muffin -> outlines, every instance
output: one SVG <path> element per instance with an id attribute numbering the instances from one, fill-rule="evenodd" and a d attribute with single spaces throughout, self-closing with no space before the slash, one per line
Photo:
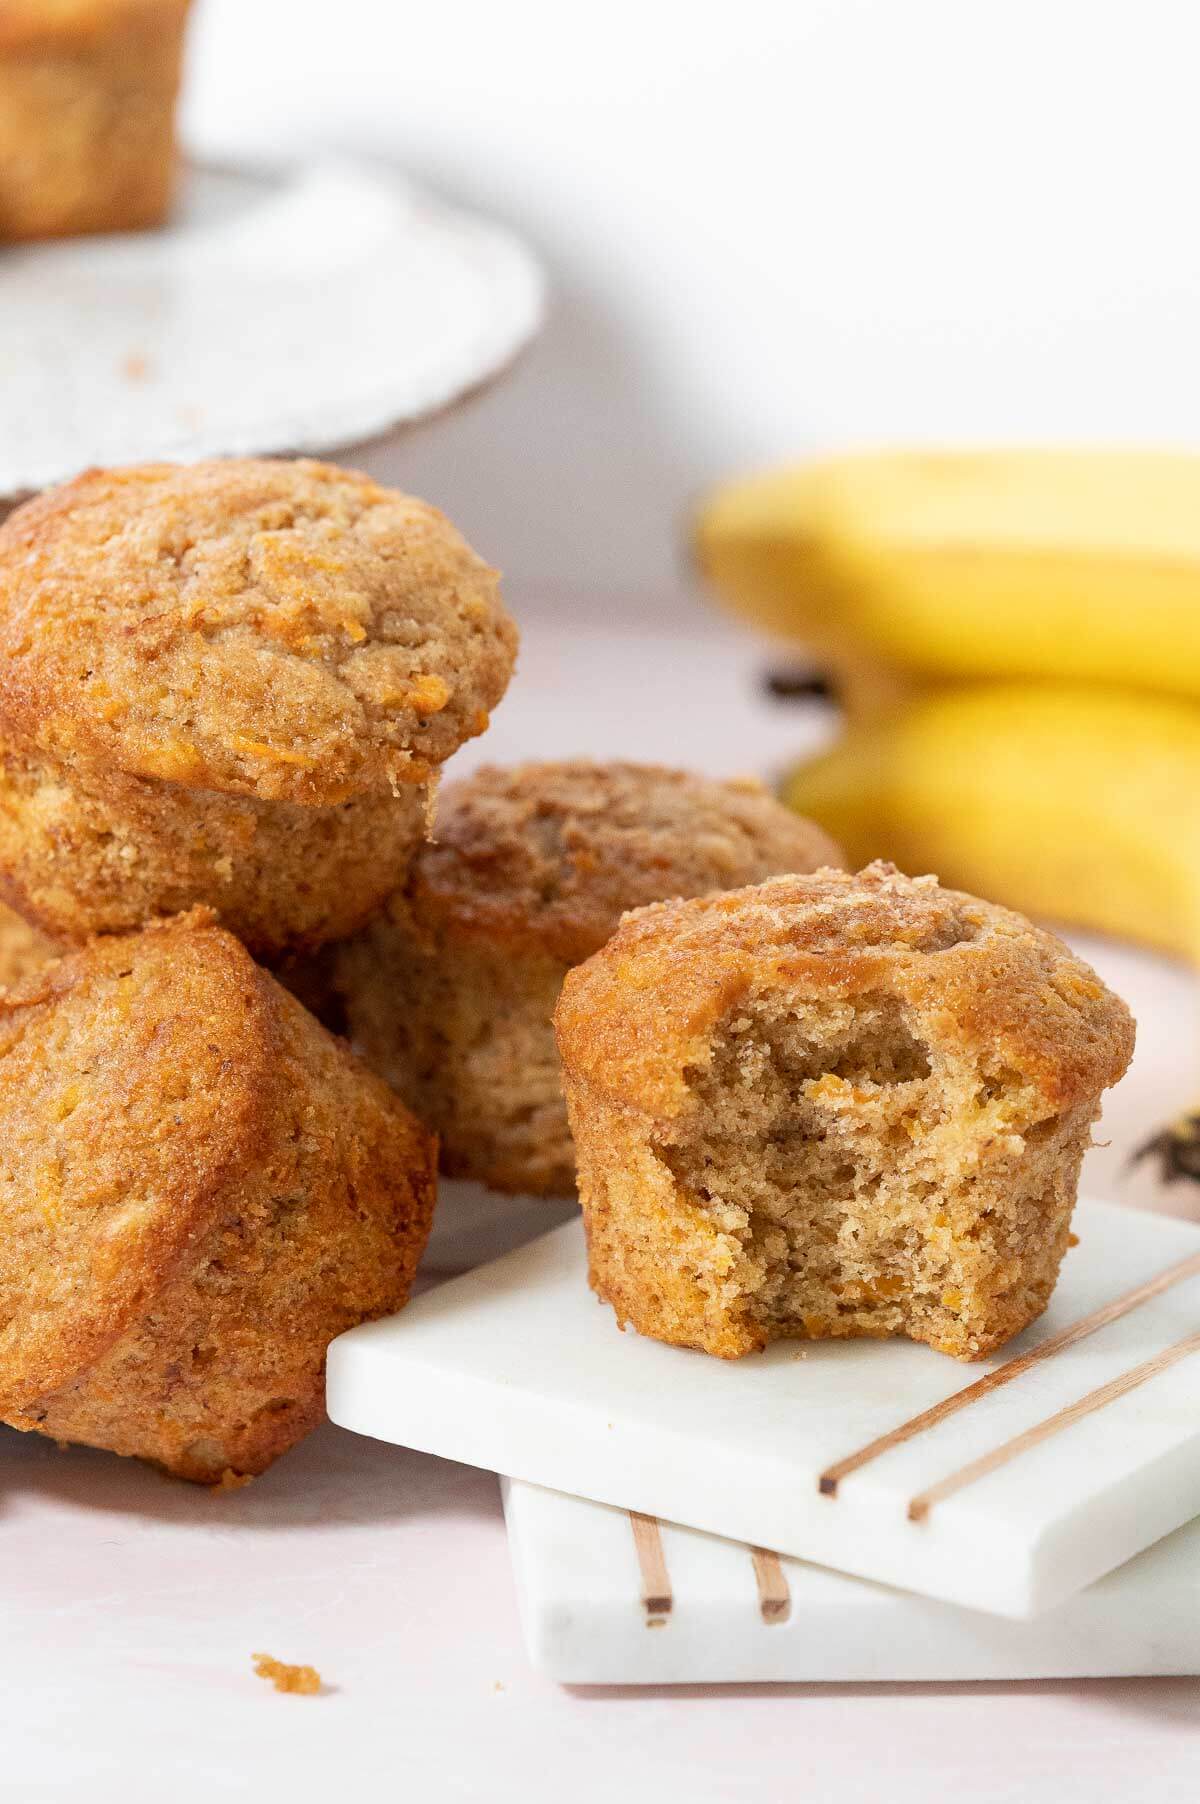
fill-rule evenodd
<path id="1" fill-rule="evenodd" d="M 395 1097 L 202 911 L 133 935 L 95 941 L 0 996 L 0 1298 L 0 1418 L 13 1426 L 153 1460 L 178 1476 L 205 1482 L 260 1472 L 322 1418 L 325 1347 L 344 1328 L 402 1307 L 430 1225 L 435 1189 L 433 1143 Z"/>
<path id="2" fill-rule="evenodd" d="M 646 908 L 628 917 L 608 945 L 567 977 L 556 1017 L 587 1232 L 592 1288 L 643 1335 L 733 1359 L 777 1337 L 907 1336 L 965 1360 L 990 1354 L 1046 1308 L 1067 1244 L 1079 1170 L 1102 1092 L 1123 1074 L 1133 1050 L 1133 1023 L 1124 1005 L 1055 937 L 1006 910 L 875 863 L 857 876 L 833 872 L 779 879 L 731 894 Z"/>
<path id="3" fill-rule="evenodd" d="M 129 929 L 196 904 L 209 905 L 257 953 L 269 959 L 351 934 L 398 884 L 426 830 L 436 769 L 464 739 L 483 730 L 512 673 L 517 638 L 490 571 L 436 510 L 357 475 L 310 461 L 229 460 L 90 472 L 16 510 L 0 529 L 0 887 L 20 912 L 61 940 Z"/>
<path id="4" fill-rule="evenodd" d="M 0 904 L 0 988 L 8 987 L 39 970 L 59 954 L 61 949 L 31 927 L 14 911 Z"/>
<path id="5" fill-rule="evenodd" d="M 164 221 L 172 191 L 176 160 L 174 117 L 189 0 L 5 0 L 0 6 L 0 241 L 146 228 Z"/>
<path id="6" fill-rule="evenodd" d="M 609 939 L 624 910 L 661 898 L 733 888 L 781 871 L 806 871 L 839 859 L 837 849 L 819 830 L 781 806 L 757 782 L 719 782 L 653 766 L 575 762 L 484 769 L 443 792 L 435 840 L 420 849 L 406 885 L 365 933 L 339 954 L 337 978 L 349 1032 L 365 1057 L 440 1135 L 442 1171 L 512 1193 L 567 1197 L 574 1191 L 574 1160 L 552 1030 L 552 1012 L 566 972 Z"/>

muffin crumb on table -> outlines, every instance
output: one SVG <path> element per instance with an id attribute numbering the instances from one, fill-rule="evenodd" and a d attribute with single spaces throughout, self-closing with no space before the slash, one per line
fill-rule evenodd
<path id="1" fill-rule="evenodd" d="M 606 946 L 567 977 L 556 1017 L 587 1232 L 592 1287 L 641 1333 L 729 1358 L 757 1350 L 776 1337 L 907 1336 L 964 1359 L 980 1358 L 1005 1343 L 1045 1309 L 1067 1247 L 1079 1169 L 1103 1090 L 1122 1076 L 1133 1050 L 1133 1023 L 1124 1005 L 1055 937 L 1008 911 L 877 863 L 857 876 L 832 871 L 778 879 L 724 895 L 647 907 L 629 916 Z"/>
<path id="2" fill-rule="evenodd" d="M 257 1652 L 251 1655 L 256 1676 L 269 1681 L 277 1692 L 296 1695 L 319 1695 L 323 1689 L 320 1675 L 312 1665 L 283 1662 L 266 1653 Z"/>
<path id="3" fill-rule="evenodd" d="M 608 940 L 623 911 L 653 900 L 739 886 L 777 872 L 809 870 L 839 860 L 838 848 L 817 828 L 785 808 L 753 779 L 723 782 L 655 766 L 577 761 L 484 768 L 441 792 L 436 838 L 418 850 L 407 882 L 362 934 L 336 953 L 336 978 L 352 1039 L 367 1060 L 440 1135 L 442 1171 L 512 1193 L 568 1197 L 574 1190 L 574 1162 L 550 1017 L 566 972 Z"/>

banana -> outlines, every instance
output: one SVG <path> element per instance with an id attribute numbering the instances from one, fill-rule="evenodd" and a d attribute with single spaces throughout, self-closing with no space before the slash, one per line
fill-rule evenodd
<path id="1" fill-rule="evenodd" d="M 833 749 L 791 771 L 782 788 L 789 805 L 816 820 L 844 845 L 853 863 L 884 856 L 908 871 L 935 870 L 943 881 L 1032 913 L 1138 941 L 1200 963 L 1200 707 L 1169 697 L 1067 685 L 982 684 L 927 693 L 870 722 L 852 725 Z"/>
<path id="2" fill-rule="evenodd" d="M 812 816 L 844 845 L 853 865 L 884 856 L 909 872 L 935 871 L 942 881 L 1040 916 L 1122 937 L 1177 955 L 1200 968 L 1200 706 L 1174 698 L 1076 684 L 976 684 L 925 694 L 873 720 L 852 724 L 832 750 L 792 770 L 783 785 L 783 797 L 801 813 Z M 1148 1143 L 1167 1176 L 1200 1179 L 1200 1108 Z"/>
<path id="3" fill-rule="evenodd" d="M 801 640 L 844 676 L 855 715 L 855 697 L 871 696 L 862 672 L 882 666 L 893 686 L 1025 677 L 1114 685 L 1200 698 L 1200 457 L 1159 451 L 902 452 L 852 455 L 754 477 L 718 490 L 698 512 L 693 540 L 700 570 L 733 611 L 780 635 Z"/>

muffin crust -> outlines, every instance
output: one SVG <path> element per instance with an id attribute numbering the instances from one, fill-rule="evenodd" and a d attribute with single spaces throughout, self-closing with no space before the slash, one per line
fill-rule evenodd
<path id="1" fill-rule="evenodd" d="M 17 509 L 0 528 L 0 887 L 30 916 L 64 939 L 126 928 L 197 903 L 212 906 L 254 949 L 272 957 L 352 932 L 401 881 L 426 825 L 436 768 L 465 738 L 483 729 L 511 674 L 517 639 L 489 571 L 437 511 L 352 473 L 309 461 L 229 460 L 92 472 Z"/>
<path id="2" fill-rule="evenodd" d="M 875 864 L 856 877 L 826 870 L 724 895 L 646 908 L 628 917 L 610 943 L 567 978 L 555 1018 L 579 1166 L 593 1287 L 644 1334 L 733 1358 L 778 1336 L 907 1335 L 964 1358 L 982 1357 L 1019 1331 L 1046 1306 L 1067 1242 L 1078 1171 L 1102 1090 L 1120 1077 L 1132 1053 L 1133 1025 L 1125 1007 L 1061 942 L 1011 912 Z"/>
<path id="3" fill-rule="evenodd" d="M 33 927 L 12 909 L 0 904 L 0 989 L 10 987 L 36 972 L 60 954 L 61 948 Z"/>
<path id="4" fill-rule="evenodd" d="M 139 229 L 160 224 L 166 215 L 174 181 L 176 158 L 174 119 L 188 0 L 6 0 L 0 8 L 0 240 Z"/>
<path id="5" fill-rule="evenodd" d="M 252 962 L 239 943 L 199 912 L 139 934 L 95 942 L 0 995 L 0 1169 L 5 1231 L 0 1246 L 0 1416 L 11 1425 L 155 1460 L 175 1474 L 205 1482 L 260 1471 L 322 1418 L 324 1348 L 344 1327 L 402 1306 L 430 1224 L 434 1196 L 432 1143 L 395 1098 Z"/>
<path id="6" fill-rule="evenodd" d="M 498 598 L 497 580 L 437 510 L 357 474 L 310 461 L 232 459 L 182 466 L 162 464 L 88 473 L 23 505 L 0 528 L 0 716 L 7 734 L 54 757 L 221 793 L 333 806 L 367 790 L 423 782 L 464 740 L 483 730 L 512 673 L 517 633 Z"/>
<path id="7" fill-rule="evenodd" d="M 232 926 L 253 953 L 270 961 L 353 934 L 375 912 L 424 839 L 431 810 L 431 792 L 414 785 L 358 795 L 339 805 L 325 808 L 220 794 L 111 771 L 102 777 L 90 767 L 0 748 L 0 893 L 26 917 L 63 941 L 80 941 L 95 933 L 132 931 L 151 920 L 185 910 L 201 898 Z"/>

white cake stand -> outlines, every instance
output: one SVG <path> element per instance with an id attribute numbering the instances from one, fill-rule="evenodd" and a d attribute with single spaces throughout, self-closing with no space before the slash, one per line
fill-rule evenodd
<path id="1" fill-rule="evenodd" d="M 234 454 L 325 451 L 367 439 L 441 410 L 501 371 L 537 331 L 543 311 L 543 283 L 537 263 L 513 234 L 435 200 L 402 177 L 372 165 L 337 160 L 282 174 L 189 167 L 173 223 L 159 231 L 13 248 L 0 253 L 0 498 L 9 499 L 64 479 L 89 465 Z"/>

